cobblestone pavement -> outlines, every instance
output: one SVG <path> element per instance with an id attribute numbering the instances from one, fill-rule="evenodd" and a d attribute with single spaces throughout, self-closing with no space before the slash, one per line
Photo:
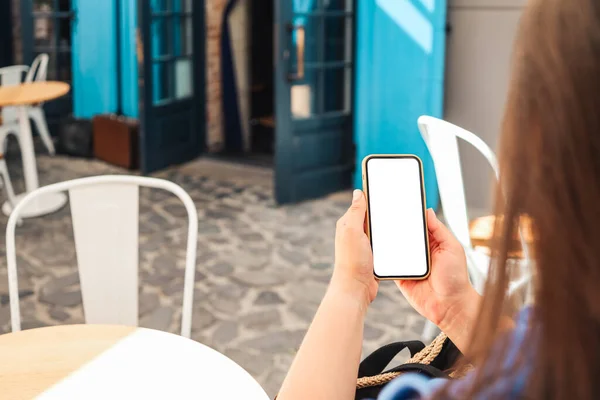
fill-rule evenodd
<path id="1" fill-rule="evenodd" d="M 250 372 L 272 397 L 277 391 L 326 288 L 332 269 L 335 220 L 342 215 L 349 203 L 350 193 L 341 193 L 322 199 L 278 208 L 272 198 L 272 172 L 267 169 L 243 167 L 203 159 L 156 175 L 174 181 L 186 189 L 196 203 L 199 214 L 199 232 L 192 337 L 230 357 Z M 54 214 L 26 221 L 18 229 L 17 246 L 23 329 L 58 324 L 83 323 L 83 316 L 69 206 Z M 160 191 L 144 191 L 140 195 L 140 325 L 177 333 L 180 327 L 186 223 L 185 210 L 175 197 Z M 424 321 L 414 312 L 392 284 L 384 283 L 376 300 L 369 312 L 365 329 L 365 353 L 391 341 L 419 338 Z M 96 161 L 41 156 L 38 160 L 41 183 L 46 184 L 84 176 L 127 172 Z M 4 229 L 0 231 L 0 332 L 10 331 L 4 239 Z M 13 161 L 9 167 L 16 185 L 22 186 L 18 162 Z M 7 220 L 3 215 L 0 221 L 4 227 Z"/>

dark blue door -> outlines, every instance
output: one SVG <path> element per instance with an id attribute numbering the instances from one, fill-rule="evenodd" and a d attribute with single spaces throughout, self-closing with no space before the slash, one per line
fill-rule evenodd
<path id="1" fill-rule="evenodd" d="M 0 37 L 4 38 L 0 42 L 0 68 L 12 65 L 13 63 L 13 39 L 12 28 L 13 24 L 12 17 L 12 4 L 9 0 L 4 2 L 0 2 Z"/>
<path id="2" fill-rule="evenodd" d="M 203 29 L 204 7 L 203 2 L 188 0 L 138 0 L 140 38 L 143 55 L 140 59 L 140 80 L 142 105 L 140 114 L 142 123 L 141 142 L 142 170 L 147 173 L 190 160 L 198 156 L 204 148 L 205 111 L 204 106 L 204 34 Z"/>
<path id="3" fill-rule="evenodd" d="M 275 29 L 276 35 L 275 60 L 276 114 L 275 191 L 277 202 L 284 203 L 322 196 L 332 192 L 350 187 L 354 160 L 353 132 L 352 121 L 354 4 L 352 0 L 290 0 L 275 2 Z"/>

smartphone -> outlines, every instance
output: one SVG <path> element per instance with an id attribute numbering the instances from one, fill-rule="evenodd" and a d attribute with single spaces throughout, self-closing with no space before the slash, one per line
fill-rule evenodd
<path id="1" fill-rule="evenodd" d="M 363 159 L 363 186 L 367 201 L 367 233 L 370 239 L 374 258 L 374 274 L 377 279 L 403 279 L 416 280 L 428 278 L 430 270 L 430 259 L 426 212 L 426 205 L 422 164 L 421 160 L 416 155 L 370 155 Z"/>

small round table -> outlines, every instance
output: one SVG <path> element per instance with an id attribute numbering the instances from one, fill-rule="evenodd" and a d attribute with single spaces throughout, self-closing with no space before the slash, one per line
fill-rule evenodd
<path id="1" fill-rule="evenodd" d="M 257 382 L 244 370 L 233 361 L 209 347 L 180 336 L 150 329 L 120 326 L 94 325 L 65 325 L 21 331 L 0 336 L 0 397 L 15 400 L 36 398 L 40 400 L 77 399 L 145 399 L 221 399 L 268 400 L 268 396 Z"/>
<path id="2" fill-rule="evenodd" d="M 0 107 L 17 106 L 19 121 L 19 142 L 22 154 L 22 158 L 26 190 L 26 193 L 16 196 L 16 202 L 20 201 L 25 195 L 39 187 L 38 177 L 30 123 L 27 110 L 28 105 L 41 103 L 55 99 L 68 93 L 70 87 L 67 83 L 47 81 L 49 82 L 38 82 L 26 83 L 14 86 L 0 86 Z M 23 211 L 22 217 L 27 218 L 44 215 L 59 210 L 66 202 L 66 194 L 60 193 L 46 195 L 35 201 Z M 6 201 L 2 207 L 3 214 L 9 215 L 12 210 L 12 205 Z"/>

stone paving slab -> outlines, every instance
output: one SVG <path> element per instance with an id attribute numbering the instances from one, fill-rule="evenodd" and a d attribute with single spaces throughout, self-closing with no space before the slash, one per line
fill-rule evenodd
<path id="1" fill-rule="evenodd" d="M 263 386 L 271 397 L 275 395 L 324 293 L 332 270 L 335 221 L 345 212 L 350 200 L 350 192 L 344 192 L 326 198 L 294 205 L 277 207 L 272 197 L 272 171 L 264 168 L 239 166 L 206 160 L 200 160 L 157 174 L 181 185 L 194 200 L 198 208 L 199 231 L 192 334 L 193 338 L 229 356 L 250 372 Z M 26 221 L 18 230 L 17 245 L 23 328 L 84 322 L 69 206 L 54 214 Z M 140 325 L 177 333 L 180 327 L 186 232 L 186 216 L 184 208 L 175 197 L 160 191 L 142 190 L 140 194 Z M 410 307 L 392 283 L 383 282 L 378 298 L 368 312 L 364 348 L 365 353 L 391 341 L 419 338 L 424 322 Z M 38 160 L 41 183 L 46 184 L 84 176 L 128 172 L 97 161 L 41 156 Z M 0 234 L 0 333 L 9 331 L 4 228 Z M 19 160 L 13 160 L 9 166 L 17 187 L 21 178 Z M 4 227 L 7 219 L 1 216 L 1 222 Z"/>

